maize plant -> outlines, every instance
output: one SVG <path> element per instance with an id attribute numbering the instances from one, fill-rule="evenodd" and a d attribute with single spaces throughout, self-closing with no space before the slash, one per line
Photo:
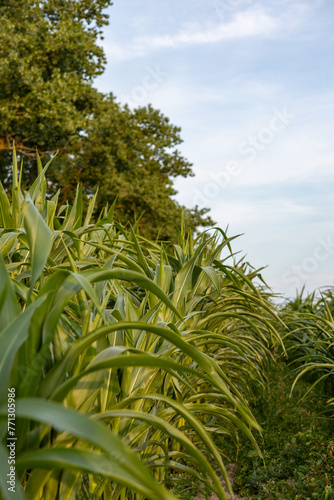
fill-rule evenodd
<path id="1" fill-rule="evenodd" d="M 195 237 L 187 231 L 183 223 L 178 233 L 179 243 L 165 244 L 141 238 L 137 227 L 123 227 L 113 219 L 113 205 L 93 220 L 95 195 L 84 208 L 80 186 L 72 205 L 58 205 L 58 193 L 50 199 L 47 195 L 46 167 L 38 159 L 38 176 L 28 191 L 23 193 L 20 184 L 23 166 L 19 169 L 14 151 L 12 191 L 8 194 L 0 185 L 0 424 L 1 436 L 0 459 L 0 486 L 2 499 L 56 500 L 85 499 L 173 500 L 173 484 L 195 480 L 204 496 L 213 491 L 222 500 L 232 489 L 224 464 L 224 450 L 217 449 L 213 438 L 215 433 L 226 434 L 238 444 L 238 436 L 243 433 L 261 455 L 253 432 L 261 430 L 248 405 L 250 380 L 263 384 L 272 350 L 280 338 L 274 327 L 277 317 L 266 292 L 254 283 L 260 274 L 243 261 L 237 262 L 231 248 L 232 239 L 219 229 Z M 8 477 L 11 454 L 8 421 L 8 402 L 15 402 L 15 486 L 9 491 Z"/>
<path id="2" fill-rule="evenodd" d="M 281 316 L 288 328 L 288 333 L 283 336 L 283 340 L 291 363 L 295 368 L 297 375 L 293 385 L 292 390 L 297 382 L 301 377 L 307 378 L 313 383 L 305 395 L 312 390 L 317 385 L 321 382 L 329 404 L 334 404 L 334 329 L 333 308 L 334 300 L 332 288 L 322 292 L 321 298 L 317 299 L 314 293 L 303 298 L 303 290 L 295 299 L 286 303 L 282 309 Z"/>

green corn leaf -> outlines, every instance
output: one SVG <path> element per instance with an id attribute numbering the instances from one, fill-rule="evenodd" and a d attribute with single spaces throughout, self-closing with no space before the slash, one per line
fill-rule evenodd
<path id="1" fill-rule="evenodd" d="M 16 399 L 16 414 L 17 418 L 23 418 L 35 420 L 51 426 L 60 431 L 67 432 L 97 446 L 107 453 L 106 458 L 107 463 L 111 462 L 115 466 L 129 474 L 148 491 L 152 491 L 152 498 L 159 500 L 159 493 L 161 498 L 171 499 L 175 497 L 168 494 L 165 489 L 155 482 L 144 466 L 140 461 L 135 454 L 130 451 L 119 438 L 102 423 L 91 420 L 85 415 L 81 414 L 54 402 L 35 398 Z M 0 414 L 1 418 L 6 418 L 7 414 L 7 408 L 5 406 L 0 409 Z M 30 461 L 26 458 L 25 464 L 29 469 L 33 464 L 30 455 Z M 41 460 L 36 466 L 40 468 L 43 462 Z M 18 460 L 17 463 L 18 467 L 24 464 Z M 46 457 L 43 458 L 45 463 Z M 52 451 L 56 453 L 54 448 Z"/>
<path id="2" fill-rule="evenodd" d="M 0 252 L 3 258 L 6 258 L 10 252 L 16 245 L 18 237 L 18 233 L 10 232 L 4 232 L 0 237 Z"/>
<path id="3" fill-rule="evenodd" d="M 47 296 L 42 296 L 26 308 L 24 312 L 18 316 L 8 324 L 6 328 L 1 331 L 0 336 L 0 378 L 1 382 L 0 387 L 0 402 L 2 402 L 6 397 L 10 379 L 12 366 L 17 352 L 22 344 L 26 341 L 29 332 L 30 322 L 35 311 L 43 302 Z"/>
<path id="4" fill-rule="evenodd" d="M 93 283 L 105 280 L 117 279 L 127 281 L 132 281 L 155 294 L 160 300 L 164 303 L 180 318 L 182 317 L 178 310 L 172 302 L 166 295 L 160 287 L 150 279 L 140 273 L 133 271 L 118 269 L 113 269 L 109 270 L 102 270 L 95 272 L 91 272 L 87 273 L 87 279 Z"/>
<path id="5" fill-rule="evenodd" d="M 33 452 L 29 452 L 18 459 L 17 464 L 19 468 L 29 468 L 34 467 L 56 469 L 54 468 L 67 470 L 89 472 L 96 475 L 100 474 L 118 483 L 142 493 L 147 498 L 153 500 L 176 500 L 176 497 L 170 493 L 164 488 L 156 483 L 151 476 L 151 484 L 143 484 L 143 482 L 137 479 L 135 471 L 126 471 L 123 467 L 111 460 L 109 455 L 103 454 L 99 454 L 93 451 L 62 448 L 55 448 L 51 449 L 45 449 Z"/>
<path id="6" fill-rule="evenodd" d="M 46 224 L 44 220 L 37 210 L 29 196 L 27 194 L 25 205 L 23 210 L 24 220 L 24 225 L 27 235 L 29 244 L 31 259 L 31 287 L 36 283 L 42 272 L 45 265 L 52 246 L 52 234 L 50 229 Z"/>
<path id="7" fill-rule="evenodd" d="M 3 185 L 0 180 L 0 228 L 1 226 L 7 229 L 15 227 L 14 226 L 13 220 L 12 216 L 10 203 L 7 195 L 4 189 Z"/>
<path id="8" fill-rule="evenodd" d="M 45 202 L 46 190 L 47 186 L 45 176 L 46 172 L 50 165 L 53 159 L 50 159 L 47 163 L 43 169 L 40 158 L 37 151 L 37 159 L 38 175 L 29 190 L 28 193 L 33 203 L 36 203 L 38 196 L 40 199 L 40 204 L 42 208 Z"/>
<path id="9" fill-rule="evenodd" d="M 144 422 L 160 429 L 173 439 L 177 440 L 194 458 L 198 464 L 213 482 L 216 491 L 219 495 L 219 499 L 226 500 L 226 495 L 222 486 L 214 471 L 203 454 L 199 451 L 198 447 L 194 446 L 190 439 L 182 432 L 158 416 L 141 412 L 128 410 L 112 410 L 98 415 L 98 419 L 123 418 L 138 419 Z M 197 431 L 202 426 L 196 417 L 192 417 L 188 413 L 184 412 L 186 414 L 191 418 L 192 422 L 197 424 Z M 229 490 L 232 491 L 230 483 L 226 473 L 224 474 L 228 482 Z M 205 431 L 201 429 L 203 435 Z"/>
<path id="10" fill-rule="evenodd" d="M 4 264 L 2 257 L 0 255 L 0 332 L 8 326 L 18 315 L 20 311 L 15 295 L 12 283 L 10 279 Z"/>

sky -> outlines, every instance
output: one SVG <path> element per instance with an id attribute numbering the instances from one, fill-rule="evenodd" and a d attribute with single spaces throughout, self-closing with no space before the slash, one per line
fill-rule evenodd
<path id="1" fill-rule="evenodd" d="M 304 286 L 309 291 L 334 285 L 334 60 L 334 1 L 326 0 L 114 0 L 114 5 L 106 11 L 110 16 L 110 25 L 104 29 L 104 38 L 101 42 L 107 58 L 106 71 L 95 81 L 95 86 L 105 93 L 112 92 L 120 103 L 127 103 L 132 107 L 151 104 L 169 118 L 174 125 L 180 126 L 183 143 L 179 148 L 183 156 L 193 163 L 194 177 L 176 179 L 177 201 L 190 208 L 196 206 L 210 208 L 210 215 L 221 228 L 228 229 L 228 236 L 243 235 L 233 241 L 233 248 L 256 268 L 265 267 L 261 274 L 273 291 L 291 297 Z"/>

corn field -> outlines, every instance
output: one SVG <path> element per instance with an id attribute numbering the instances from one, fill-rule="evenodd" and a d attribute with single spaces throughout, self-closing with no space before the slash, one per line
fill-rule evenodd
<path id="1" fill-rule="evenodd" d="M 318 299 L 314 292 L 303 298 L 303 291 L 293 300 L 288 301 L 282 309 L 281 316 L 287 327 L 287 331 L 282 336 L 291 366 L 295 367 L 296 377 L 292 390 L 300 378 L 307 378 L 311 383 L 310 392 L 320 383 L 330 406 L 334 404 L 334 321 L 333 317 L 334 311 L 334 294 L 332 289 L 326 289 Z"/>
<path id="2" fill-rule="evenodd" d="M 327 306 L 321 314 L 287 311 L 279 318 L 258 272 L 242 260 L 238 261 L 232 250 L 233 239 L 219 229 L 194 236 L 181 223 L 177 243 L 169 244 L 144 240 L 136 227 L 123 227 L 113 218 L 114 204 L 107 208 L 97 217 L 93 217 L 96 195 L 84 205 L 80 185 L 72 206 L 58 204 L 58 193 L 50 199 L 47 194 L 47 167 L 38 160 L 39 175 L 27 192 L 22 192 L 20 182 L 23 165 L 19 169 L 14 151 L 12 192 L 8 193 L 0 186 L 0 385 L 1 409 L 0 486 L 2 499 L 57 500 L 87 499 L 138 500 L 173 500 L 173 487 L 197 479 L 203 496 L 214 493 L 222 500 L 233 492 L 224 462 L 224 449 L 218 449 L 213 438 L 217 434 L 229 436 L 237 446 L 241 434 L 246 437 L 260 457 L 258 442 L 261 430 L 249 407 L 250 383 L 264 385 L 274 350 L 294 352 L 299 361 L 300 376 L 318 366 L 322 378 L 333 372 L 333 356 L 330 364 L 326 357 L 333 349 L 333 319 Z M 15 493 L 8 491 L 7 403 L 9 387 L 15 392 L 16 479 Z M 315 344 L 303 351 L 307 332 L 313 336 Z"/>

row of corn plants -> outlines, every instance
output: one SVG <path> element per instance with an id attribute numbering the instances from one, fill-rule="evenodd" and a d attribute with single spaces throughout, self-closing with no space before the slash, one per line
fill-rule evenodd
<path id="1" fill-rule="evenodd" d="M 255 380 L 263 385 L 274 345 L 281 341 L 273 325 L 277 318 L 265 292 L 253 283 L 260 274 L 233 255 L 230 239 L 220 229 L 194 237 L 181 225 L 178 244 L 163 244 L 142 239 L 136 227 L 124 228 L 113 219 L 113 205 L 93 221 L 95 195 L 84 208 L 80 186 L 72 206 L 58 204 L 58 194 L 47 197 L 46 167 L 38 160 L 38 176 L 28 191 L 22 192 L 20 182 L 21 174 L 14 151 L 12 192 L 8 193 L 0 186 L 0 488 L 2 499 L 52 499 L 173 500 L 173 485 L 195 480 L 204 496 L 213 491 L 222 500 L 232 491 L 224 463 L 224 451 L 216 447 L 213 437 L 216 432 L 230 436 L 237 447 L 239 434 L 245 435 L 261 455 L 253 431 L 261 431 L 249 407 L 249 382 Z M 15 393 L 15 486 L 9 490 L 8 401 Z"/>
<path id="2" fill-rule="evenodd" d="M 319 383 L 325 397 L 327 397 L 329 405 L 333 405 L 334 401 L 334 321 L 333 317 L 334 309 L 334 296 L 333 289 L 324 290 L 319 298 L 313 293 L 303 297 L 304 290 L 294 299 L 286 302 L 281 311 L 281 316 L 288 329 L 282 337 L 291 366 L 295 368 L 296 376 L 292 391 L 300 378 L 308 379 L 312 384 L 308 392 L 312 391 Z"/>

